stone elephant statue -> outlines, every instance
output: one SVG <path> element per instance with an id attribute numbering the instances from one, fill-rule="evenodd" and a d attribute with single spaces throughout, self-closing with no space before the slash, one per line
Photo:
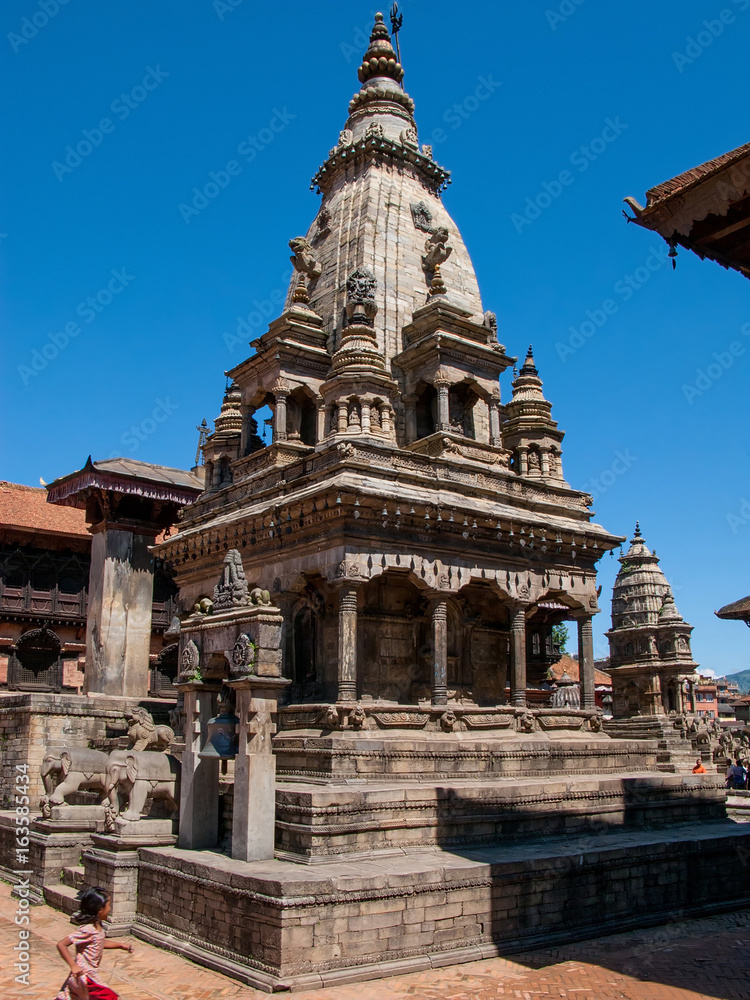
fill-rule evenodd
<path id="1" fill-rule="evenodd" d="M 99 792 L 101 802 L 106 792 L 106 772 L 108 761 L 108 755 L 98 750 L 86 748 L 70 748 L 68 749 L 48 749 L 45 753 L 40 774 L 46 793 L 42 801 L 43 814 L 53 805 L 63 805 L 67 796 L 83 789 Z"/>
<path id="2" fill-rule="evenodd" d="M 179 777 L 179 761 L 169 754 L 144 751 L 128 751 L 114 750 L 109 756 L 106 768 L 106 789 L 110 811 L 126 820 L 136 821 L 141 818 L 147 799 L 164 799 L 171 810 L 179 808 L 176 799 Z M 123 793 L 127 800 L 127 808 L 121 814 L 119 807 L 119 793 Z"/>

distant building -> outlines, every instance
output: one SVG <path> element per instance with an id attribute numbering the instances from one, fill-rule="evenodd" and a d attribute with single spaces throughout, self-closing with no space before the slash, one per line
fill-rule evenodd
<path id="1" fill-rule="evenodd" d="M 694 686 L 695 700 L 695 712 L 700 718 L 715 719 L 719 717 L 717 694 L 717 684 L 715 679 L 701 676 Z"/>
<path id="2" fill-rule="evenodd" d="M 736 716 L 734 703 L 740 696 L 740 689 L 737 682 L 728 680 L 726 677 L 719 677 L 715 679 L 716 685 L 717 707 L 717 717 L 722 721 L 736 721 Z"/>
<path id="3" fill-rule="evenodd" d="M 577 659 L 563 654 L 558 661 L 551 665 L 548 672 L 549 683 L 558 683 L 562 680 L 568 679 L 575 684 L 576 689 L 580 690 L 580 682 L 579 663 Z M 612 716 L 612 679 L 610 674 L 601 669 L 595 662 L 594 678 L 596 707 L 603 709 L 605 716 Z"/>

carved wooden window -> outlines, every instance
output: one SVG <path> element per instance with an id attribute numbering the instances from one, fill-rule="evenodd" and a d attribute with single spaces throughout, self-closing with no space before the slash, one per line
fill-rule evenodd
<path id="1" fill-rule="evenodd" d="M 29 547 L 0 550 L 0 612 L 25 612 L 44 616 L 49 615 L 68 617 L 72 619 L 84 619 L 86 614 L 87 586 L 90 560 L 88 556 L 65 551 L 57 553 Z"/>
<path id="2" fill-rule="evenodd" d="M 46 628 L 30 630 L 22 635 L 11 652 L 8 675 L 8 687 L 13 690 L 60 691 L 62 686 L 62 662 L 60 641 L 56 633 Z"/>

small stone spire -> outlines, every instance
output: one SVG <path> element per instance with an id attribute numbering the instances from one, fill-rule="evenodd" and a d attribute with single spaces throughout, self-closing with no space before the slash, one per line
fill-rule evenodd
<path id="1" fill-rule="evenodd" d="M 378 12 L 375 16 L 375 23 L 370 38 L 370 43 L 358 72 L 358 78 L 363 85 L 367 80 L 376 77 L 388 77 L 400 84 L 403 78 L 404 72 L 393 48 L 388 30 L 384 23 L 383 13 Z"/>
<path id="2" fill-rule="evenodd" d="M 533 346 L 530 344 L 524 364 L 521 370 L 521 374 L 538 375 L 538 371 L 535 365 L 533 355 Z"/>
<path id="3" fill-rule="evenodd" d="M 512 391 L 513 399 L 530 399 L 544 400 L 543 385 L 534 361 L 532 344 L 530 345 L 524 362 L 517 377 L 512 381 Z"/>
<path id="4" fill-rule="evenodd" d="M 662 608 L 659 613 L 659 623 L 662 624 L 669 622 L 682 622 L 683 619 L 677 608 L 672 592 L 670 587 L 664 595 Z"/>
<path id="5" fill-rule="evenodd" d="M 643 537 L 641 533 L 639 521 L 637 520 L 635 525 L 635 529 L 633 541 L 634 543 L 636 539 L 643 540 Z"/>
<path id="6" fill-rule="evenodd" d="M 240 434 L 242 430 L 241 393 L 240 387 L 234 382 L 226 389 L 219 416 L 214 420 L 215 434 Z"/>

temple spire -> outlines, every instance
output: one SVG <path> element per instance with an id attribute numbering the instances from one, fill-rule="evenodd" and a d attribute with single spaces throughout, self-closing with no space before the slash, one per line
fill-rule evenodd
<path id="1" fill-rule="evenodd" d="M 375 23 L 370 38 L 370 43 L 358 72 L 359 81 L 363 84 L 375 77 L 388 77 L 400 84 L 403 78 L 404 72 L 392 45 L 390 35 L 385 25 L 382 13 L 378 12 L 375 16 Z"/>

